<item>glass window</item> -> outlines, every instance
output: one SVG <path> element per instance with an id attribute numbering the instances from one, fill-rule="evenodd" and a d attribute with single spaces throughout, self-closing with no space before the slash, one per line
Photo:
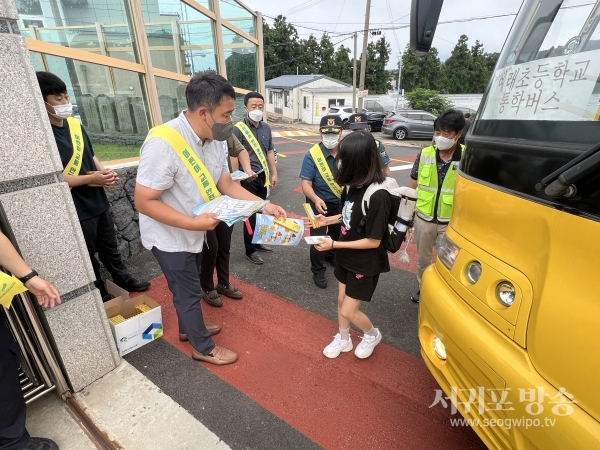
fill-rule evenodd
<path id="1" fill-rule="evenodd" d="M 290 91 L 286 91 L 288 90 L 284 91 L 284 104 L 286 108 L 290 108 L 294 107 L 292 105 Z"/>
<path id="2" fill-rule="evenodd" d="M 408 118 L 412 120 L 421 120 L 421 118 L 420 114 L 408 114 Z"/>
<path id="3" fill-rule="evenodd" d="M 345 104 L 345 99 L 337 99 L 337 105 L 340 106 L 344 106 Z"/>
<path id="4" fill-rule="evenodd" d="M 142 0 L 142 8 L 144 16 L 146 34 L 148 38 L 153 66 L 157 68 L 188 75 L 194 75 L 199 72 L 210 70 L 217 71 L 218 68 L 214 37 L 214 21 L 206 16 L 178 0 Z"/>
<path id="5" fill-rule="evenodd" d="M 222 27 L 224 53 L 228 80 L 233 86 L 244 89 L 254 91 L 258 91 L 258 79 L 257 46 L 226 28 Z"/>
<path id="6" fill-rule="evenodd" d="M 235 108 L 232 119 L 233 122 L 236 123 L 240 121 L 245 117 L 246 113 L 244 109 L 244 96 L 246 95 L 242 94 L 236 93 L 235 102 Z M 265 112 L 265 118 L 266 116 L 266 110 Z"/>
<path id="7" fill-rule="evenodd" d="M 16 0 L 17 9 L 20 15 L 19 24 L 24 36 L 38 39 L 42 41 L 136 62 L 139 62 L 126 0 L 114 0 L 109 2 L 64 0 L 60 2 L 44 0 Z"/>
<path id="8" fill-rule="evenodd" d="M 236 27 L 256 38 L 255 16 L 235 2 L 235 0 L 220 0 L 219 2 L 220 14 L 222 18 L 226 20 Z"/>
<path id="9" fill-rule="evenodd" d="M 270 89 L 268 92 L 268 102 L 269 104 L 273 104 L 273 93 Z"/>
<path id="10" fill-rule="evenodd" d="M 30 52 L 30 57 L 32 64 L 33 67 L 35 71 L 45 71 L 45 68 L 42 54 L 34 52 Z"/>
<path id="11" fill-rule="evenodd" d="M 597 121 L 600 117 L 600 28 L 598 18 L 599 11 L 597 2 L 582 3 L 576 0 L 525 1 L 501 53 L 488 93 L 481 118 L 485 120 L 516 120 Z"/>
<path id="12" fill-rule="evenodd" d="M 307 96 L 303 96 L 303 108 L 306 109 L 310 109 L 310 97 Z"/>
<path id="13" fill-rule="evenodd" d="M 187 103 L 185 97 L 185 91 L 187 84 L 183 82 L 159 77 L 155 77 L 155 79 L 159 101 L 162 120 L 165 123 L 179 116 L 181 112 L 187 109 Z"/>
<path id="14" fill-rule="evenodd" d="M 96 156 L 103 161 L 139 156 L 139 148 L 149 129 L 149 117 L 146 97 L 142 87 L 142 76 L 138 73 L 45 54 L 48 70 L 61 78 L 65 83 L 73 105 L 74 116 L 81 121 L 92 142 Z"/>

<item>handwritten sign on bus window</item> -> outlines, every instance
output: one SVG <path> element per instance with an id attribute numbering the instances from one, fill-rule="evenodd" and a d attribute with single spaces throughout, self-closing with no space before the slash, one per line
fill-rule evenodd
<path id="1" fill-rule="evenodd" d="M 600 108 L 600 84 L 598 78 L 600 74 L 600 49 L 581 53 L 536 60 L 516 65 L 508 66 L 495 72 L 482 119 L 495 120 L 556 120 L 567 121 L 594 120 Z"/>

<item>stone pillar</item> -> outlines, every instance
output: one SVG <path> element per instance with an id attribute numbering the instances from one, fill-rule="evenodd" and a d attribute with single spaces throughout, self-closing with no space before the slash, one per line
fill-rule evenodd
<path id="1" fill-rule="evenodd" d="M 0 205 L 4 210 L 23 256 L 31 267 L 56 286 L 62 298 L 63 304 L 44 313 L 73 389 L 78 391 L 115 368 L 120 362 L 98 290 L 93 286 L 94 276 L 69 188 L 62 178 L 62 166 L 26 45 L 17 27 L 17 11 L 13 0 L 0 0 Z"/>

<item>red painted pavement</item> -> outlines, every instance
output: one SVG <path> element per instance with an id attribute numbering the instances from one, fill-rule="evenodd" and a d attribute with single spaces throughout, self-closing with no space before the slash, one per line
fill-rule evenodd
<path id="1" fill-rule="evenodd" d="M 214 338 L 217 343 L 238 353 L 239 361 L 233 365 L 220 367 L 204 364 L 206 368 L 305 435 L 327 449 L 472 449 L 485 448 L 471 429 L 459 427 L 450 427 L 450 412 L 440 406 L 429 408 L 438 387 L 421 359 L 407 354 L 383 343 L 379 344 L 370 358 L 359 361 L 351 351 L 331 361 L 322 355 L 322 350 L 337 331 L 337 324 L 255 286 L 233 278 L 231 282 L 244 293 L 244 300 L 236 301 L 225 298 L 223 308 L 213 308 L 202 304 L 205 320 L 221 324 L 224 330 Z M 161 275 L 152 281 L 152 287 L 148 294 L 162 306 L 164 339 L 187 355 L 192 351 L 189 343 L 178 342 L 177 319 L 165 278 Z M 331 289 L 331 309 L 335 308 L 335 290 Z M 354 346 L 361 342 L 356 333 L 352 332 Z"/>

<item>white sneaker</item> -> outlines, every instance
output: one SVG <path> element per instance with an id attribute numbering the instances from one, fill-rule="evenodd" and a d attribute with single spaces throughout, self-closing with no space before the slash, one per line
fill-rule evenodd
<path id="1" fill-rule="evenodd" d="M 328 358 L 334 358 L 338 357 L 341 352 L 348 352 L 352 350 L 353 345 L 350 337 L 347 341 L 342 339 L 340 333 L 335 335 L 335 336 L 333 341 L 323 350 L 323 354 Z"/>
<path id="2" fill-rule="evenodd" d="M 355 352 L 356 357 L 363 359 L 368 358 L 372 354 L 375 347 L 381 340 L 382 336 L 379 330 L 376 327 L 377 334 L 375 337 L 365 334 L 361 337 L 362 341 L 357 345 Z"/>

